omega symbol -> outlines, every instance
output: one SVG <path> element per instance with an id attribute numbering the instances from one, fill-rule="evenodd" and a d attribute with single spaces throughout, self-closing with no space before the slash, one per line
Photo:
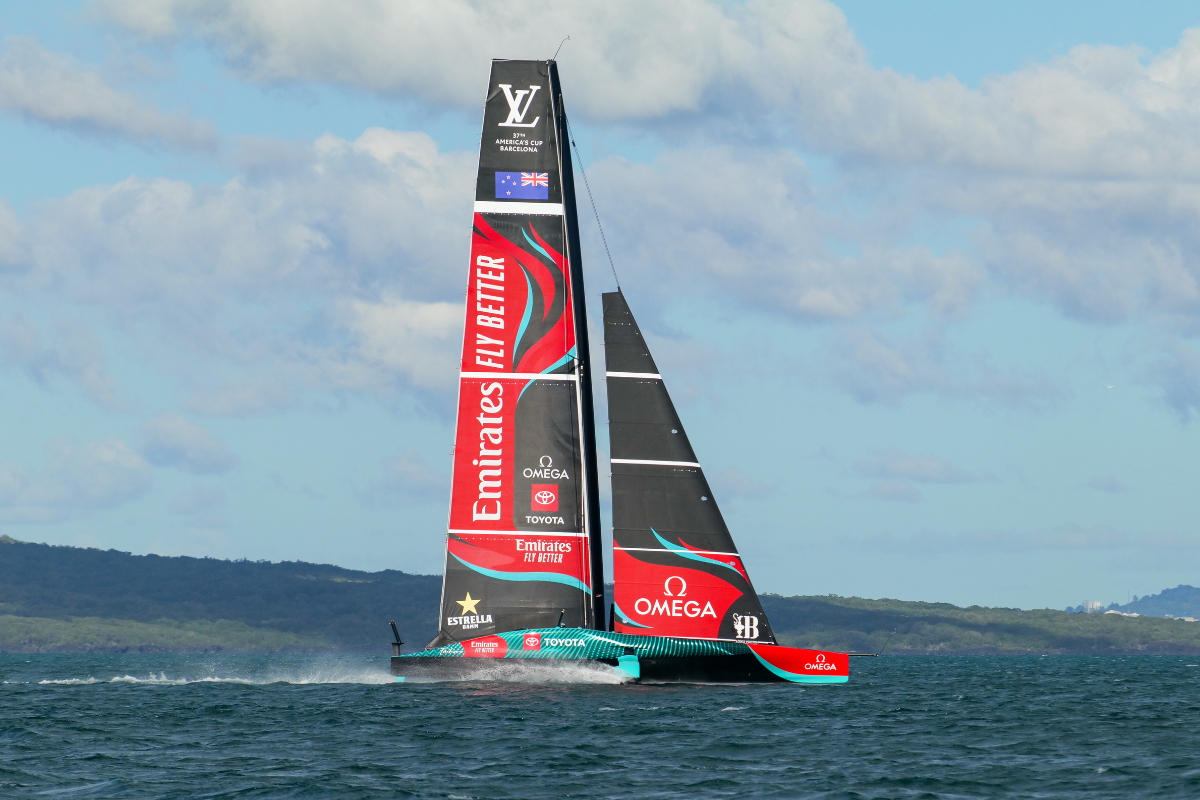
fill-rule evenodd
<path id="1" fill-rule="evenodd" d="M 687 593 L 687 583 L 681 576 L 669 576 L 664 583 L 664 594 L 667 596 L 672 596 L 685 597 Z M 677 595 L 673 595 L 671 591 L 671 581 L 676 580 L 681 584 Z"/>

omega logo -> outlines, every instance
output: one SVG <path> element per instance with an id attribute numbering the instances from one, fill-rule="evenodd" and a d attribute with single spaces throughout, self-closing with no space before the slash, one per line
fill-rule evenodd
<path id="1" fill-rule="evenodd" d="M 836 665 L 828 662 L 824 653 L 818 653 L 813 662 L 805 664 L 805 670 L 831 671 L 836 670 Z"/>
<path id="2" fill-rule="evenodd" d="M 687 597 L 687 583 L 681 576 L 673 575 L 665 579 L 663 587 L 665 597 L 676 598 L 672 600 L 651 600 L 647 598 L 639 598 L 634 604 L 634 610 L 638 615 L 647 616 L 657 616 L 657 615 L 692 618 L 717 616 L 710 602 L 706 601 L 703 606 L 697 601 L 680 599 Z"/>
<path id="3" fill-rule="evenodd" d="M 522 472 L 525 478 L 535 478 L 545 480 L 570 480 L 569 474 L 565 468 L 555 468 L 553 465 L 553 459 L 548 455 L 542 455 L 539 460 L 539 466 L 536 468 L 525 467 Z"/>

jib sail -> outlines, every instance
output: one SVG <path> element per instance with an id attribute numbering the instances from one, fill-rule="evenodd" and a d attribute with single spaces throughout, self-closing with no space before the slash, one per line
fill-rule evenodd
<path id="1" fill-rule="evenodd" d="M 591 540 L 599 536 L 591 391 L 570 155 L 563 150 L 565 122 L 554 62 L 494 61 L 492 67 L 484 117 L 475 203 L 446 557 L 439 633 L 431 647 L 509 630 L 554 626 L 596 627 L 597 608 L 603 609 L 601 562 Z"/>
<path id="2" fill-rule="evenodd" d="M 654 361 L 620 290 L 603 295 L 614 535 L 614 622 L 617 633 L 775 643 L 767 619 Z"/>

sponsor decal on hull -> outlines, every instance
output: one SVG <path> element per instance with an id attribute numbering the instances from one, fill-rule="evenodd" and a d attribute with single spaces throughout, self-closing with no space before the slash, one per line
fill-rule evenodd
<path id="1" fill-rule="evenodd" d="M 464 656 L 478 658 L 503 658 L 507 655 L 508 647 L 507 641 L 499 636 L 492 635 L 470 640 L 462 643 Z"/>
<path id="2" fill-rule="evenodd" d="M 773 673 L 788 680 L 803 682 L 818 682 L 837 683 L 847 681 L 849 673 L 849 658 L 847 654 L 778 646 L 749 644 L 750 649 L 764 666 Z"/>

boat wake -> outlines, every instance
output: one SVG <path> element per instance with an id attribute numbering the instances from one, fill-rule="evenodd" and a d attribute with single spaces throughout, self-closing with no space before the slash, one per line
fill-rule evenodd
<path id="1" fill-rule="evenodd" d="M 452 681 L 474 684 L 485 683 L 555 684 L 597 684 L 618 685 L 630 681 L 629 676 L 619 672 L 615 668 L 602 664 L 570 663 L 555 664 L 551 669 L 543 663 L 523 663 L 518 660 L 504 660 L 498 659 L 493 662 L 480 664 L 470 678 Z M 408 677 L 404 683 L 442 683 L 447 681 L 413 677 Z"/>
<path id="2" fill-rule="evenodd" d="M 103 679 L 92 676 L 84 678 L 47 679 L 35 682 L 42 686 L 81 686 L 122 684 L 156 686 L 185 686 L 203 684 L 229 684 L 260 686 L 279 684 L 302 685 L 326 685 L 339 684 L 382 685 L 395 683 L 395 679 L 386 672 L 375 669 L 316 669 L 302 670 L 282 670 L 252 677 L 211 675 L 196 677 L 175 677 L 162 672 L 139 676 L 126 674 Z M 553 670 L 539 669 L 520 664 L 495 664 L 470 679 L 468 683 L 574 684 L 605 684 L 616 685 L 628 681 L 627 677 L 604 665 L 566 665 Z M 411 678 L 406 683 L 441 683 L 436 681 Z"/>
<path id="3" fill-rule="evenodd" d="M 96 677 L 40 680 L 36 684 L 47 686 L 83 686 L 101 684 L 121 684 L 163 686 L 183 686 L 199 684 L 221 684 L 258 685 L 286 684 L 301 685 L 344 684 L 388 684 L 394 681 L 384 669 L 363 667 L 356 668 L 338 665 L 325 667 L 282 668 L 248 676 L 234 675 L 205 675 L 194 677 L 178 677 L 169 675 L 165 672 L 151 672 L 145 677 L 126 674 L 107 678 Z"/>

